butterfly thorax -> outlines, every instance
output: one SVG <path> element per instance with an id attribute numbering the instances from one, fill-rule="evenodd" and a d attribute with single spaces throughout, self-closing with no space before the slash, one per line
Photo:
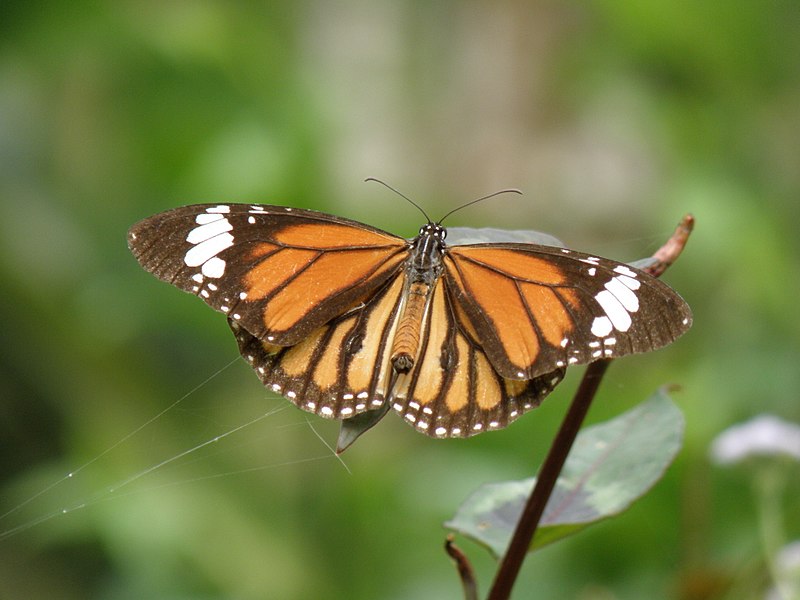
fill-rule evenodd
<path id="1" fill-rule="evenodd" d="M 398 373 L 407 373 L 414 367 L 423 325 L 432 293 L 443 271 L 444 241 L 446 234 L 445 228 L 435 223 L 428 223 L 421 228 L 418 236 L 413 240 L 410 254 L 405 267 L 405 280 L 401 313 L 392 345 L 391 360 L 394 370 Z"/>
<path id="2" fill-rule="evenodd" d="M 446 228 L 434 223 L 425 224 L 420 230 L 419 235 L 412 241 L 412 246 L 406 266 L 406 274 L 411 282 L 421 282 L 432 285 L 437 281 L 443 269 L 442 262 L 445 246 L 444 239 L 446 235 Z"/>

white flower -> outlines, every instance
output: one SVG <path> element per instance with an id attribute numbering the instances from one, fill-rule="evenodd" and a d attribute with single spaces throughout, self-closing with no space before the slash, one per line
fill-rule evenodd
<path id="1" fill-rule="evenodd" d="M 765 600 L 783 600 L 787 598 L 795 598 L 800 597 L 800 541 L 794 541 L 780 549 L 775 559 L 776 575 L 779 581 L 770 589 L 765 597 Z"/>
<path id="2" fill-rule="evenodd" d="M 734 464 L 754 456 L 764 456 L 787 455 L 800 461 L 800 426 L 782 420 L 772 415 L 760 415 L 745 423 L 728 428 L 717 436 L 712 443 L 710 452 L 712 460 L 719 464 Z"/>

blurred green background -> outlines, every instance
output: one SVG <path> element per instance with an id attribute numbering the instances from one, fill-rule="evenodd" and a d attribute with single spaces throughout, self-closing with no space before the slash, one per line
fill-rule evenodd
<path id="1" fill-rule="evenodd" d="M 581 373 L 577 368 L 541 408 L 505 430 L 462 441 L 427 440 L 391 414 L 344 455 L 347 471 L 319 440 L 335 441 L 336 425 L 302 413 L 264 389 L 241 359 L 222 316 L 144 273 L 126 249 L 125 230 L 138 219 L 174 206 L 202 202 L 263 202 L 324 209 L 411 237 L 422 222 L 417 210 L 364 177 L 381 177 L 423 205 L 433 217 L 476 197 L 508 186 L 526 193 L 498 198 L 455 214 L 449 225 L 535 228 L 553 233 L 572 247 L 627 261 L 650 255 L 687 211 L 699 224 L 683 258 L 665 277 L 694 307 L 695 327 L 673 347 L 614 363 L 589 420 L 596 423 L 628 409 L 667 381 L 682 384 L 675 398 L 687 417 L 686 447 L 663 481 L 628 513 L 530 557 L 517 584 L 516 598 L 761 598 L 768 584 L 748 471 L 711 466 L 707 447 L 718 431 L 762 411 L 800 422 L 798 237 L 800 186 L 800 2 L 589 1 L 111 2 L 70 2 L 4 2 L 0 12 L 0 510 L 0 598 L 39 599 L 460 598 L 457 574 L 443 552 L 443 522 L 480 483 L 528 477 L 540 463 Z M 785 538 L 800 537 L 800 497 L 796 484 L 783 499 Z M 486 591 L 496 564 L 481 548 L 462 540 Z M 277 413 L 146 474 L 147 469 L 278 408 Z"/>

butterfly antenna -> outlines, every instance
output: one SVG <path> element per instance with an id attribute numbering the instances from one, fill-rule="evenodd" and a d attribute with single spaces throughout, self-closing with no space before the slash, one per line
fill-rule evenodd
<path id="1" fill-rule="evenodd" d="M 382 185 L 406 200 L 414 206 L 419 209 L 426 219 L 427 219 L 428 223 L 433 223 L 432 222 L 427 213 L 415 202 L 400 192 L 396 189 L 385 182 L 379 179 L 372 177 L 368 177 L 363 181 L 368 182 L 374 182 L 378 183 Z"/>
<path id="2" fill-rule="evenodd" d="M 522 195 L 522 191 L 512 188 L 504 189 L 476 199 L 455 208 L 447 213 L 436 223 L 441 224 L 447 217 L 460 210 L 477 203 L 505 193 L 513 193 Z"/>

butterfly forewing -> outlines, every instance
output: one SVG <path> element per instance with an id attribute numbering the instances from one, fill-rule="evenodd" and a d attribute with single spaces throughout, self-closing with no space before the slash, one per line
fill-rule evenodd
<path id="1" fill-rule="evenodd" d="M 348 307 L 368 297 L 399 272 L 407 253 L 407 243 L 403 239 L 359 223 L 317 212 L 277 206 L 276 205 L 199 205 L 180 208 L 145 219 L 131 228 L 128 239 L 130 248 L 143 267 L 161 279 L 198 296 L 214 308 L 227 314 L 257 337 L 278 345 L 286 346 L 298 343 L 320 326 L 346 311 Z"/>
<path id="2" fill-rule="evenodd" d="M 691 312 L 683 299 L 665 284 L 641 271 L 617 262 L 565 249 L 527 244 L 482 244 L 450 248 L 445 262 L 445 281 L 464 321 L 484 350 L 495 369 L 504 377 L 525 380 L 532 379 L 556 368 L 657 349 L 673 341 L 691 326 Z"/>

